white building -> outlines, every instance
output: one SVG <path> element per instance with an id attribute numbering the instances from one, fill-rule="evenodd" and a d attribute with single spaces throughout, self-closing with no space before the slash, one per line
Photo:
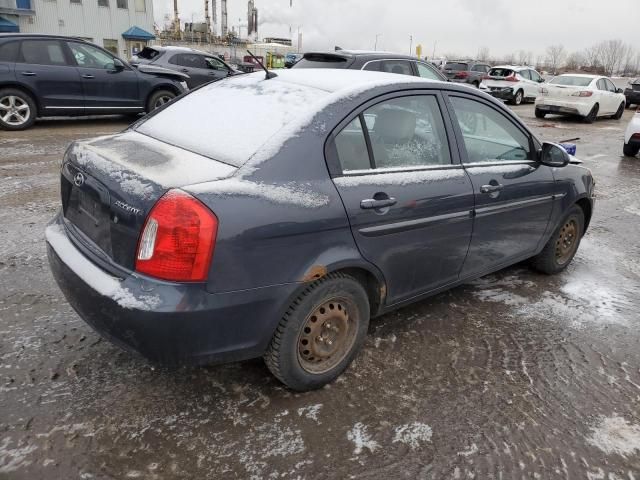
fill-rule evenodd
<path id="1" fill-rule="evenodd" d="M 82 38 L 104 47 L 120 57 L 127 58 L 144 47 L 147 43 L 155 38 L 153 34 L 153 0 L 0 0 L 0 32 L 11 32 L 34 33 L 62 35 Z"/>

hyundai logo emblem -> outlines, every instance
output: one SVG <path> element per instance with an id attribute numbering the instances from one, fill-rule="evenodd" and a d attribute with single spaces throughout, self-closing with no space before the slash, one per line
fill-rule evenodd
<path id="1" fill-rule="evenodd" d="M 74 176 L 74 184 L 79 187 L 83 185 L 85 181 L 85 178 L 83 174 L 79 172 Z"/>

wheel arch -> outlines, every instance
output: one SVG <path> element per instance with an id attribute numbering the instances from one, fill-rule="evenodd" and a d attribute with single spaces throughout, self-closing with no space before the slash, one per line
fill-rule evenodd
<path id="1" fill-rule="evenodd" d="M 22 91 L 27 94 L 32 98 L 36 105 L 37 109 L 37 114 L 40 115 L 42 111 L 42 107 L 39 98 L 35 92 L 30 88 L 21 83 L 15 82 L 8 82 L 0 84 L 0 90 L 7 88 L 16 89 Z"/>
<path id="2" fill-rule="evenodd" d="M 583 212 L 585 221 L 583 234 L 586 232 L 590 224 L 591 219 L 593 211 L 593 206 L 590 200 L 586 196 L 578 199 L 575 203 Z"/>
<path id="3" fill-rule="evenodd" d="M 170 83 L 162 83 L 157 85 L 150 89 L 145 98 L 144 105 L 145 110 L 146 110 L 150 99 L 155 93 L 161 90 L 167 90 L 173 92 L 177 97 L 182 93 L 176 86 Z M 145 113 L 150 113 L 149 111 Z"/>

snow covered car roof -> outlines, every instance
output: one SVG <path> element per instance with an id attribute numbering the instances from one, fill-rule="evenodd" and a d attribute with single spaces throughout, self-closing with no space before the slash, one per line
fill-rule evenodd
<path id="1" fill-rule="evenodd" d="M 333 103 L 348 100 L 374 87 L 398 85 L 429 85 L 434 81 L 409 76 L 366 71 L 319 69 L 278 71 L 278 77 L 267 80 L 263 71 L 230 78 L 198 88 L 135 126 L 137 132 L 190 151 L 238 167 L 242 165 L 259 151 L 263 156 L 275 153 L 287 139 L 309 124 L 317 113 Z"/>

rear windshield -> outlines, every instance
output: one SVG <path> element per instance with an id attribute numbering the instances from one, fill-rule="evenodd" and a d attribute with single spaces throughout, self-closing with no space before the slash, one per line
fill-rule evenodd
<path id="1" fill-rule="evenodd" d="M 462 71 L 468 70 L 468 65 L 467 63 L 455 62 L 450 62 L 452 63 L 447 62 L 445 66 L 445 70 Z"/>
<path id="2" fill-rule="evenodd" d="M 328 95 L 328 91 L 286 82 L 277 78 L 265 81 L 263 72 L 230 78 L 204 86 L 176 101 L 138 126 L 136 131 L 162 141 L 234 166 L 241 166 L 284 126 L 307 113 L 314 111 L 314 106 Z"/>
<path id="3" fill-rule="evenodd" d="M 146 47 L 140 51 L 137 55 L 138 58 L 146 59 L 150 60 L 155 58 L 159 56 L 161 52 L 152 48 Z"/>
<path id="4" fill-rule="evenodd" d="M 594 78 L 585 77 L 571 76 L 558 76 L 549 81 L 550 84 L 569 86 L 586 87 L 590 85 Z"/>
<path id="5" fill-rule="evenodd" d="M 511 76 L 514 72 L 513 70 L 505 68 L 494 68 L 489 71 L 489 76 L 496 77 L 507 77 Z"/>
<path id="6" fill-rule="evenodd" d="M 350 62 L 345 58 L 332 55 L 305 55 L 300 61 L 295 64 L 293 68 L 322 68 L 343 69 L 348 68 Z"/>

